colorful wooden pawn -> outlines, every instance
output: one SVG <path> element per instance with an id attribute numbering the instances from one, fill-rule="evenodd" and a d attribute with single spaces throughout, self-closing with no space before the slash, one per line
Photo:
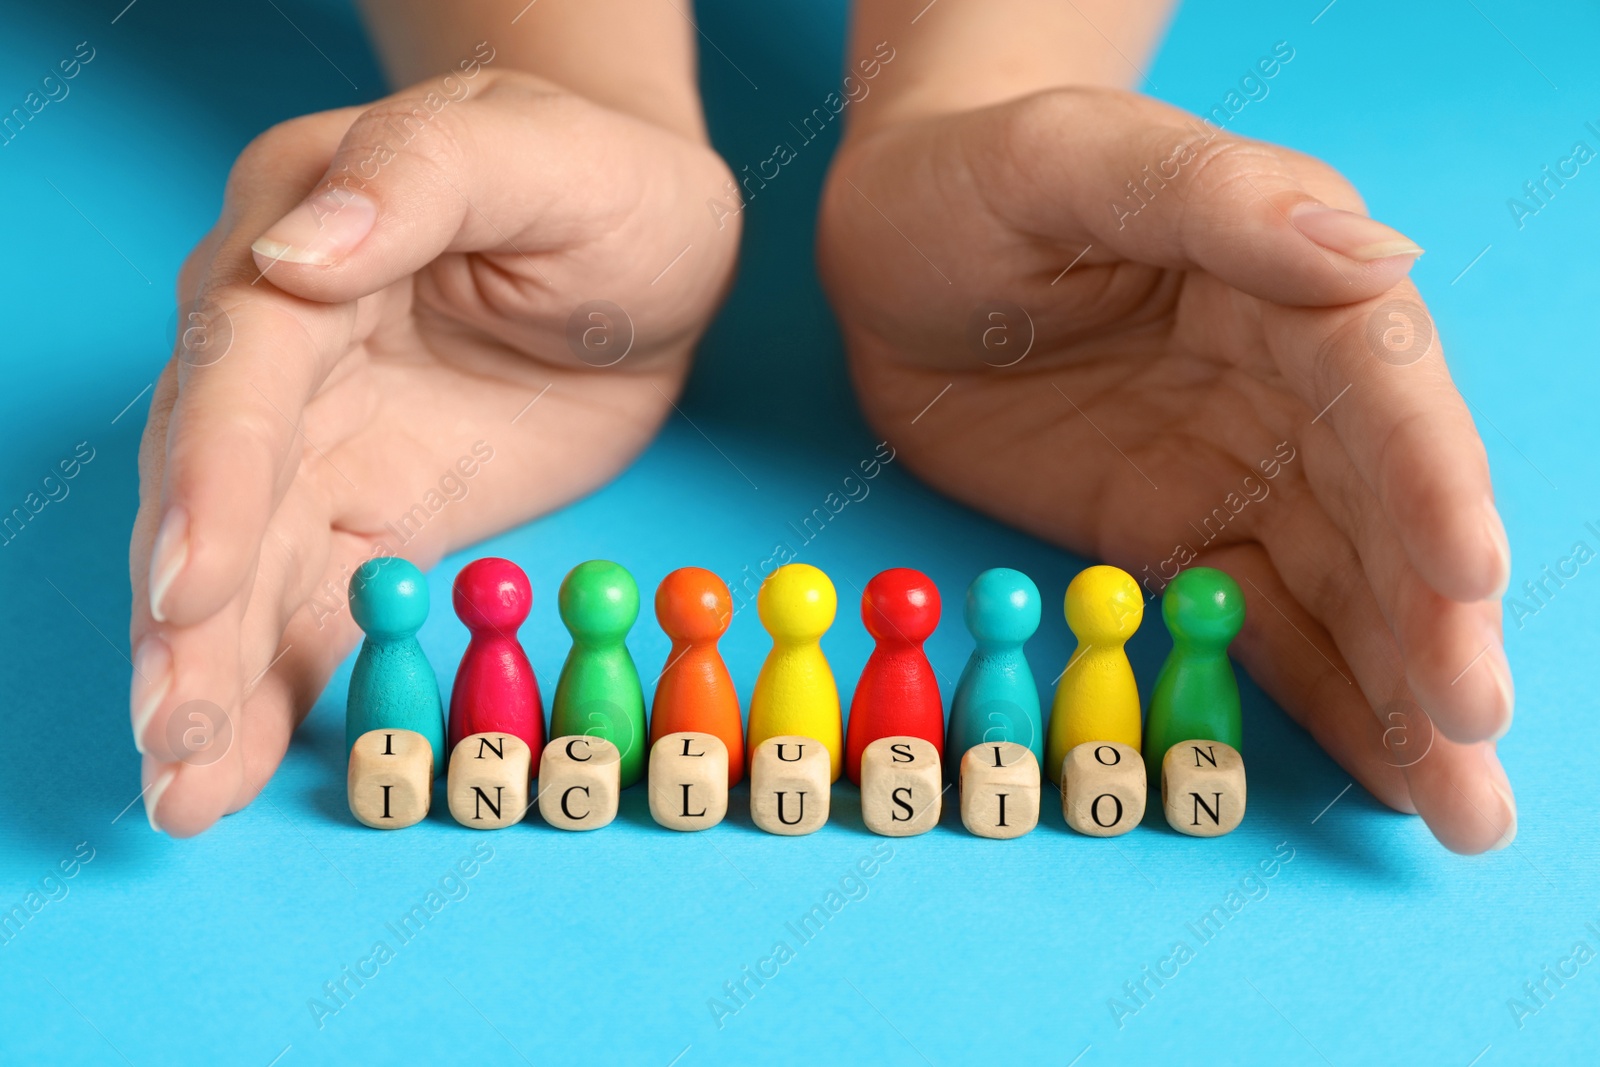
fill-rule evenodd
<path id="1" fill-rule="evenodd" d="M 980 573 L 967 589 L 964 620 L 976 643 L 955 689 L 944 751 L 947 780 L 955 781 L 960 755 L 984 741 L 1008 741 L 1027 746 L 1041 763 L 1045 757 L 1039 692 L 1022 646 L 1037 632 L 1041 619 L 1041 598 L 1035 583 L 1024 573 L 1008 568 L 993 568 Z"/>
<path id="2" fill-rule="evenodd" d="M 1141 738 L 1140 700 L 1135 678 L 1123 646 L 1142 622 L 1144 601 L 1138 583 L 1122 569 L 1103 565 L 1083 569 L 1068 586 L 1063 602 L 1068 625 L 1078 639 L 1077 647 L 1062 674 L 1055 693 L 1044 765 L 1052 782 L 1059 784 L 1064 758 L 1077 745 L 1092 741 L 1113 742 L 1139 749 Z"/>
<path id="3" fill-rule="evenodd" d="M 360 566 L 349 581 L 349 601 L 352 617 L 366 635 L 352 672 L 348 693 L 346 729 L 348 752 L 359 738 L 373 730 L 411 730 L 426 739 L 432 750 L 432 765 L 436 773 L 445 766 L 445 728 L 443 706 L 437 679 L 415 635 L 428 617 L 430 592 L 422 574 L 413 563 L 397 557 L 378 557 Z"/>
<path id="4" fill-rule="evenodd" d="M 1149 780 L 1160 781 L 1164 757 L 1172 745 L 1191 740 L 1216 740 L 1237 751 L 1242 747 L 1241 708 L 1237 682 L 1226 650 L 1242 628 L 1246 611 L 1242 591 L 1230 576 L 1214 568 L 1196 567 L 1182 572 L 1167 586 L 1162 603 L 1162 616 L 1175 644 L 1159 672 L 1152 695 L 1143 749 Z"/>
<path id="5" fill-rule="evenodd" d="M 550 731 L 553 736 L 586 735 L 611 741 L 620 755 L 620 786 L 627 789 L 644 775 L 647 741 L 643 693 L 638 674 L 625 640 L 640 611 L 638 586 L 627 570 L 611 561 L 597 560 L 579 564 L 564 578 L 557 597 L 560 615 L 574 642 L 562 668 L 554 698 Z"/>
<path id="6" fill-rule="evenodd" d="M 846 739 L 846 773 L 851 781 L 860 785 L 862 754 L 871 743 L 885 737 L 919 737 L 933 746 L 936 761 L 943 744 L 944 716 L 938 680 L 921 646 L 935 630 L 942 609 L 937 587 L 925 574 L 905 567 L 882 571 L 869 581 L 862 596 L 862 623 L 877 644 L 863 670 L 853 696 Z"/>
<path id="7" fill-rule="evenodd" d="M 658 622 L 673 644 L 655 689 L 650 726 L 653 765 L 655 748 L 665 735 L 687 732 L 712 734 L 726 750 L 727 787 L 736 784 L 743 778 L 745 750 L 739 699 L 732 680 L 716 645 L 732 619 L 731 593 L 721 579 L 708 570 L 689 566 L 672 572 L 659 585 L 654 603 Z"/>
<path id="8" fill-rule="evenodd" d="M 822 571 L 808 564 L 794 563 L 778 568 L 761 584 L 756 605 L 763 626 L 773 638 L 773 646 L 758 676 L 751 701 L 747 742 L 753 767 L 755 753 L 766 740 L 779 736 L 809 737 L 820 743 L 830 757 L 830 781 L 837 781 L 843 767 L 842 718 L 836 682 L 819 640 L 833 623 L 838 603 L 834 585 Z"/>
<path id="9" fill-rule="evenodd" d="M 544 745 L 544 714 L 539 686 L 516 632 L 528 616 L 532 603 L 532 590 L 525 572 L 510 560 L 490 557 L 476 560 L 461 569 L 454 582 L 452 599 L 455 612 L 472 635 L 459 665 L 452 690 L 449 719 L 449 744 L 452 751 L 465 736 L 501 732 L 518 738 L 530 754 L 542 752 Z"/>

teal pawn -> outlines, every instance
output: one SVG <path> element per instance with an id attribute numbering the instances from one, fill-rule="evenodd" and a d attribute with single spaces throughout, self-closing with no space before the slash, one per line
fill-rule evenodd
<path id="1" fill-rule="evenodd" d="M 1161 615 L 1175 643 L 1157 678 L 1146 722 L 1143 749 L 1149 782 L 1159 782 L 1163 759 L 1169 747 L 1182 741 L 1198 739 L 1219 741 L 1241 751 L 1242 731 L 1240 699 L 1236 678 L 1226 650 L 1244 624 L 1245 608 L 1242 591 L 1228 574 L 1214 568 L 1196 567 L 1182 572 L 1165 590 Z"/>
<path id="2" fill-rule="evenodd" d="M 984 570 L 970 585 L 966 595 L 965 622 L 976 643 L 953 695 L 944 756 L 947 778 L 953 781 L 963 753 L 983 742 L 1010 741 L 1029 747 L 1041 762 L 1045 753 L 1039 693 L 1022 645 L 1035 634 L 1041 620 L 1041 598 L 1035 583 L 1025 574 L 1007 567 Z"/>
<path id="3" fill-rule="evenodd" d="M 378 557 L 358 568 L 348 585 L 351 615 L 366 635 L 351 676 L 347 705 L 347 753 L 361 735 L 375 729 L 403 729 L 417 732 L 430 742 L 436 774 L 445 769 L 445 727 L 443 705 L 436 677 L 415 635 L 428 616 L 430 601 L 428 586 L 418 567 L 399 557 Z"/>
<path id="4" fill-rule="evenodd" d="M 584 734 L 610 740 L 620 752 L 620 785 L 624 789 L 643 777 L 648 740 L 642 686 L 625 639 L 639 613 L 639 592 L 635 580 L 624 567 L 610 561 L 596 560 L 579 564 L 564 579 L 558 594 L 560 615 L 574 642 L 561 671 L 552 707 L 551 738 Z"/>

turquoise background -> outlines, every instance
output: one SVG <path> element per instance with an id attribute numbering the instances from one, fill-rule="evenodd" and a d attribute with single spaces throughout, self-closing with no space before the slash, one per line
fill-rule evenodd
<path id="1" fill-rule="evenodd" d="M 1583 942 L 1600 951 L 1594 651 L 1600 580 L 1586 567 L 1535 613 L 1506 621 L 1520 720 L 1501 748 L 1522 807 L 1515 847 L 1471 860 L 1447 854 L 1418 822 L 1379 807 L 1246 680 L 1243 685 L 1252 806 L 1243 828 L 1201 843 L 1149 825 L 1111 843 L 1073 836 L 1050 805 L 1036 833 L 1008 844 L 977 840 L 953 825 L 890 844 L 864 831 L 854 791 L 839 787 L 827 829 L 795 841 L 756 832 L 741 806 L 714 832 L 686 837 L 655 828 L 636 788 L 615 825 L 596 835 L 559 834 L 536 820 L 487 836 L 456 827 L 441 809 L 422 826 L 387 836 L 357 826 L 344 808 L 342 699 L 349 665 L 332 681 L 261 800 L 194 841 L 169 841 L 144 823 L 126 708 L 127 535 L 136 502 L 135 453 L 152 381 L 168 354 L 174 277 L 182 257 L 214 220 L 228 164 L 252 135 L 281 118 L 380 96 L 380 77 L 352 11 L 310 0 L 8 4 L 0 44 L 0 112 L 7 112 L 84 39 L 96 58 L 0 155 L 5 385 L 0 394 L 0 512 L 19 504 L 82 441 L 95 458 L 0 554 L 0 684 L 10 741 L 0 750 L 0 911 L 77 853 L 94 857 L 0 952 L 0 1061 L 22 1063 L 640 1062 L 1081 1063 L 1542 1063 L 1593 1060 L 1600 962 L 1589 962 L 1519 1027 L 1506 1002 Z M 1255 1 L 1189 4 L 1149 74 L 1148 90 L 1191 109 L 1209 110 L 1280 40 L 1296 55 L 1230 128 L 1321 155 L 1351 175 L 1379 216 L 1429 249 L 1415 270 L 1486 440 L 1515 553 L 1513 591 L 1597 535 L 1595 265 L 1600 169 L 1589 164 L 1519 228 L 1506 202 L 1581 139 L 1600 148 L 1600 17 L 1589 3 Z M 739 283 L 706 342 L 683 408 L 750 483 L 680 416 L 632 469 L 595 497 L 480 547 L 523 563 L 537 596 L 524 641 L 548 698 L 566 646 L 553 595 L 566 569 L 595 555 L 622 561 L 648 590 L 677 565 L 704 564 L 735 582 L 875 448 L 853 404 L 832 319 L 813 275 L 811 222 L 830 144 L 817 141 L 749 205 Z M 893 464 L 800 554 L 836 577 L 843 610 L 825 645 L 847 694 L 869 650 L 851 589 L 891 564 L 925 569 L 945 590 L 946 615 L 928 649 L 949 693 L 969 649 L 957 606 L 966 583 L 985 566 L 1012 565 L 1034 576 L 1050 606 L 1084 562 L 940 500 Z M 761 160 L 840 80 L 843 4 L 704 2 L 703 76 L 715 142 L 736 168 Z M 457 894 L 320 1029 L 306 1005 L 442 881 Z M 464 554 L 429 575 L 436 609 L 420 636 L 446 687 L 468 636 L 448 610 L 448 585 Z M 1107 1002 L 1182 939 L 1193 956 L 1120 1028 Z M 783 939 L 796 951 L 719 1030 L 707 1003 Z M 766 646 L 755 617 L 741 613 L 723 647 L 746 699 Z M 1070 651 L 1060 613 L 1050 610 L 1028 653 L 1045 684 Z M 1146 694 L 1169 642 L 1153 614 L 1130 651 Z M 664 661 L 668 642 L 646 615 L 630 642 L 647 680 Z M 1254 895 L 1208 942 L 1187 928 L 1233 890 Z M 787 930 L 833 889 L 847 901 L 808 942 Z M 451 873 L 477 849 L 493 853 L 460 882 Z"/>

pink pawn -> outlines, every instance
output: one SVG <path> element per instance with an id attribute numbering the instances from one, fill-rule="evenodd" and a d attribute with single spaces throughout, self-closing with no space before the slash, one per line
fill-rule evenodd
<path id="1" fill-rule="evenodd" d="M 453 586 L 453 608 L 472 635 L 456 674 L 450 703 L 448 741 L 451 750 L 463 738 L 477 733 L 496 732 L 511 734 L 526 742 L 536 761 L 544 743 L 544 712 L 535 674 L 515 634 L 531 610 L 532 592 L 527 576 L 518 565 L 501 558 L 487 557 L 471 562 L 458 573 Z"/>

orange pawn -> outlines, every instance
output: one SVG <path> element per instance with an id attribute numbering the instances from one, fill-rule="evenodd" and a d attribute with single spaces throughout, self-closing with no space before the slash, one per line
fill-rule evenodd
<path id="1" fill-rule="evenodd" d="M 667 734 L 689 731 L 712 734 L 722 740 L 728 751 L 728 785 L 736 784 L 742 779 L 745 749 L 739 702 L 732 680 L 716 646 L 732 620 L 731 595 L 726 585 L 712 571 L 690 566 L 668 574 L 658 588 L 654 604 L 659 625 L 672 640 L 671 653 L 655 688 L 650 727 L 651 746 Z"/>

